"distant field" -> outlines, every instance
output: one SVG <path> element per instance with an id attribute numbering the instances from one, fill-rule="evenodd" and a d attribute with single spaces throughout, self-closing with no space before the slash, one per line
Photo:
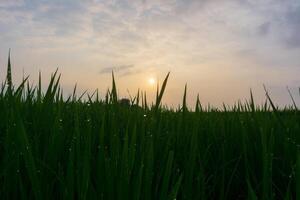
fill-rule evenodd
<path id="1" fill-rule="evenodd" d="M 198 100 L 193 112 L 188 110 L 186 104 L 186 92 L 183 96 L 182 106 L 175 111 L 161 106 L 161 101 L 166 87 L 168 75 L 157 94 L 156 102 L 152 105 L 148 105 L 144 94 L 139 93 L 129 105 L 119 103 L 114 77 L 112 87 L 103 99 L 96 92 L 87 96 L 89 100 L 81 100 L 81 95 L 76 95 L 76 91 L 67 99 L 63 99 L 59 84 L 59 76 L 55 73 L 52 77 L 47 91 L 43 93 L 41 89 L 41 76 L 39 84 L 35 87 L 30 86 L 25 78 L 20 86 L 12 85 L 9 62 L 6 82 L 2 84 L 0 96 L 0 199 L 118 199 L 122 200 L 153 199 L 161 200 L 176 199 L 300 199 L 300 114 L 296 106 L 279 110 L 266 92 L 267 102 L 262 106 L 256 106 L 251 95 L 248 102 L 238 104 L 230 108 L 224 108 L 222 112 L 212 108 L 203 109 Z"/>

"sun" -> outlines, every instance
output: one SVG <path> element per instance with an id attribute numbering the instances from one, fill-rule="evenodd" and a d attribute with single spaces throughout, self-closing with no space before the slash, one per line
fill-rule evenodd
<path id="1" fill-rule="evenodd" d="M 156 81 L 155 80 L 153 77 L 149 78 L 148 81 L 149 85 L 154 85 Z"/>

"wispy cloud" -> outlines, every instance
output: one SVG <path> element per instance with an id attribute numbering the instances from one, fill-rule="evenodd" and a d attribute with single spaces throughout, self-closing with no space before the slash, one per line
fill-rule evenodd
<path id="1" fill-rule="evenodd" d="M 113 73 L 112 72 L 112 71 L 116 72 L 120 72 L 122 74 L 127 74 L 125 75 L 129 74 L 127 75 L 131 74 L 131 72 L 134 67 L 134 65 L 132 64 L 128 65 L 124 65 L 109 67 L 104 68 L 98 73 L 103 74 Z"/>
<path id="2" fill-rule="evenodd" d="M 5 8 L 18 7 L 24 5 L 24 0 L 1 0 L 0 3 L 0 8 Z"/>
<path id="3" fill-rule="evenodd" d="M 262 36 L 266 36 L 270 31 L 271 23 L 270 22 L 266 22 L 262 24 L 258 27 L 258 34 Z"/>
<path id="4" fill-rule="evenodd" d="M 299 76 L 299 67 L 300 40 L 299 36 L 300 28 L 300 2 L 293 0 L 274 0 L 256 1 L 234 0 L 230 1 L 208 0 L 143 0 L 139 1 L 131 0 L 100 1 L 94 0 L 81 1 L 77 0 L 48 0 L 38 1 L 16 0 L 0 0 L 0 60 L 5 60 L 1 55 L 7 55 L 7 49 L 12 48 L 13 52 L 17 52 L 20 65 L 33 69 L 33 65 L 40 65 L 44 69 L 61 66 L 75 74 L 79 74 L 83 72 L 90 73 L 90 79 L 96 79 L 99 74 L 107 74 L 114 70 L 121 76 L 142 74 L 146 75 L 150 71 L 158 74 L 167 71 L 171 71 L 183 80 L 190 80 L 194 85 L 205 84 L 218 80 L 226 82 L 241 76 L 244 71 L 249 72 L 249 81 L 245 79 L 241 80 L 239 85 L 246 87 L 256 76 L 257 71 L 273 70 L 266 75 L 261 75 L 262 79 L 266 77 L 272 81 L 278 81 L 277 73 L 285 67 L 292 80 Z M 220 71 L 226 71 L 228 76 L 218 75 Z M 226 70 L 232 66 L 237 66 L 233 71 Z M 202 83 L 199 77 L 203 77 L 206 82 Z M 104 68 L 99 70 L 99 66 L 111 66 Z M 185 82 L 177 82 L 178 86 Z"/>
<path id="5" fill-rule="evenodd" d="M 286 16 L 286 25 L 287 23 L 286 32 L 287 32 L 286 37 L 286 45 L 290 48 L 300 48 L 300 9 L 300 5 L 297 7 L 290 8 Z"/>

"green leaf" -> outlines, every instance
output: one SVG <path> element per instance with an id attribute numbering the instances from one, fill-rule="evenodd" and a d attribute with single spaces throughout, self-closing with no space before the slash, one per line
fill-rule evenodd
<path id="1" fill-rule="evenodd" d="M 161 90 L 158 92 L 158 89 L 157 91 L 156 106 L 155 104 L 156 109 L 156 111 L 159 107 L 161 103 L 162 98 L 166 87 L 170 72 L 169 71 L 163 82 Z"/>

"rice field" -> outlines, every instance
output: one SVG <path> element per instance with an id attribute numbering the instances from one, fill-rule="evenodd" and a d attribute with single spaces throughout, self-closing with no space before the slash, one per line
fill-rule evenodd
<path id="1" fill-rule="evenodd" d="M 266 90 L 266 104 L 256 106 L 251 91 L 248 101 L 220 109 L 203 107 L 198 99 L 194 110 L 189 109 L 186 104 L 186 89 L 183 95 L 182 104 L 179 108 L 173 109 L 162 106 L 162 99 L 167 87 L 168 73 L 161 87 L 157 92 L 156 101 L 152 103 L 147 102 L 146 94 L 140 92 L 131 100 L 129 105 L 119 103 L 116 84 L 113 75 L 111 88 L 104 97 L 100 97 L 97 90 L 94 94 L 77 94 L 75 87 L 74 93 L 65 99 L 59 83 L 60 77 L 56 71 L 52 76 L 47 90 L 43 92 L 41 88 L 41 75 L 37 86 L 31 86 L 26 77 L 18 87 L 12 84 L 11 68 L 9 60 L 6 81 L 2 84 L 0 94 L 0 191 L 1 199 L 80 199 L 129 200 L 146 199 L 169 200 L 180 199 L 186 200 L 197 199 L 287 199 L 300 199 L 300 114 L 296 106 L 278 109 Z"/>

